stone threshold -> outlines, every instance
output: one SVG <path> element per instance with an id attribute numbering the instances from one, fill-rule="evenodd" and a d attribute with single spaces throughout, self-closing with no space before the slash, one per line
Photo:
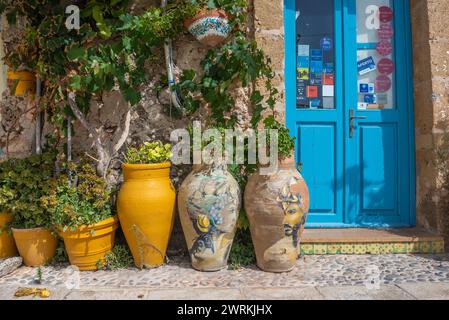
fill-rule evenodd
<path id="1" fill-rule="evenodd" d="M 349 229 L 307 229 L 304 231 L 301 243 L 301 251 L 302 255 L 343 254 L 434 254 L 444 253 L 444 238 L 420 228 L 382 229 L 373 229 L 351 228 Z"/>

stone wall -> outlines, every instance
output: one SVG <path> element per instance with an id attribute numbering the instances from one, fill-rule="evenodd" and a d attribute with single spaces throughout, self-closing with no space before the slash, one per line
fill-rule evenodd
<path id="1" fill-rule="evenodd" d="M 441 144 L 442 139 L 449 133 L 449 37 L 448 28 L 449 2 L 434 0 L 411 0 L 411 9 L 414 63 L 414 88 L 415 112 L 417 198 L 417 224 L 429 230 L 436 231 L 446 237 L 446 243 L 449 243 L 449 215 L 448 196 L 442 187 L 442 171 L 437 164 L 443 161 L 448 165 L 448 159 L 442 159 L 437 151 L 441 151 L 448 156 L 447 147 Z"/>
<path id="2" fill-rule="evenodd" d="M 285 119 L 285 97 L 284 74 L 284 30 L 283 7 L 283 0 L 254 0 L 252 1 L 254 8 L 254 36 L 259 45 L 272 60 L 273 69 L 277 75 L 272 84 L 277 87 L 280 94 L 276 105 L 276 109 L 279 119 Z"/>

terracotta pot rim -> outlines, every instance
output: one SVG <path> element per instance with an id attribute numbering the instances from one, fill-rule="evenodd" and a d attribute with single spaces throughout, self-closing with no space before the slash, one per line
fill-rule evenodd
<path id="1" fill-rule="evenodd" d="M 203 8 L 192 17 L 185 20 L 184 25 L 187 28 L 189 28 L 191 24 L 200 19 L 207 17 L 220 17 L 225 18 L 229 20 L 230 18 L 229 14 L 225 11 L 226 10 L 216 8 L 214 9 Z"/>
<path id="2" fill-rule="evenodd" d="M 169 168 L 171 167 L 171 163 L 170 161 L 166 161 L 166 162 L 150 164 L 130 164 L 126 163 L 122 164 L 122 169 L 124 170 L 131 171 L 150 170 L 155 170 Z"/>
<path id="3" fill-rule="evenodd" d="M 51 233 L 52 232 L 48 229 L 43 227 L 38 227 L 36 228 L 23 229 L 17 228 L 11 228 L 12 231 L 16 233 L 29 233 L 34 232 L 47 231 Z"/>
<path id="4" fill-rule="evenodd" d="M 99 230 L 107 228 L 111 226 L 118 225 L 119 222 L 118 215 L 105 219 L 92 225 L 84 225 L 80 226 L 75 230 L 71 230 L 70 228 L 65 231 L 64 232 L 63 227 L 59 226 L 57 227 L 60 234 L 70 235 L 71 234 L 77 234 L 81 232 L 89 231 L 93 229 L 95 229 Z"/>
<path id="5" fill-rule="evenodd" d="M 25 70 L 21 70 L 13 71 L 11 70 L 7 72 L 7 75 L 8 79 L 16 79 L 24 81 L 32 81 L 36 80 L 36 73 L 31 71 Z"/>

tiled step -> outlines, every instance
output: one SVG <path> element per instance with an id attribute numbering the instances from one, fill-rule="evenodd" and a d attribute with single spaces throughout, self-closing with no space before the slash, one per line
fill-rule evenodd
<path id="1" fill-rule="evenodd" d="M 301 243 L 301 253 L 305 255 L 321 254 L 408 254 L 431 253 L 436 254 L 444 252 L 444 238 L 419 228 L 387 229 L 369 229 L 355 228 L 353 229 L 305 229 Z"/>

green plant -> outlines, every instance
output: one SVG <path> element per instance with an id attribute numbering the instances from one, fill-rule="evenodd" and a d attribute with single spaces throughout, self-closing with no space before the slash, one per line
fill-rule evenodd
<path id="1" fill-rule="evenodd" d="M 279 158 L 287 158 L 291 157 L 293 151 L 295 146 L 295 138 L 291 136 L 289 130 L 284 125 L 280 123 L 275 119 L 273 115 L 271 115 L 264 119 L 264 128 L 267 130 L 277 130 L 278 134 L 278 152 Z M 267 134 L 268 145 L 270 141 L 270 134 Z"/>
<path id="2" fill-rule="evenodd" d="M 47 209 L 41 205 L 40 201 L 41 197 L 48 195 L 51 187 L 49 183 L 53 175 L 55 166 L 56 154 L 52 152 L 46 152 L 41 155 L 35 155 L 22 159 L 11 159 L 9 163 L 11 166 L 8 171 L 1 174 L 0 179 L 6 183 L 15 195 L 7 204 L 8 211 L 12 213 L 14 217 L 12 226 L 16 228 L 35 228 L 40 227 L 51 228 L 51 216 Z"/>
<path id="3" fill-rule="evenodd" d="M 242 267 L 250 265 L 255 263 L 255 257 L 254 248 L 252 242 L 251 236 L 248 228 L 243 228 L 241 227 L 237 229 L 230 255 L 229 259 L 230 267 L 233 269 L 238 269 Z"/>
<path id="4" fill-rule="evenodd" d="M 42 284 L 43 277 L 42 268 L 39 266 L 36 271 L 36 275 L 34 279 L 34 281 L 35 283 L 40 285 L 41 284 Z"/>
<path id="5" fill-rule="evenodd" d="M 265 97 L 260 90 L 254 89 L 250 95 L 251 108 L 253 112 L 251 123 L 255 129 L 262 118 L 263 111 L 267 108 L 273 109 L 278 91 L 272 84 L 274 74 L 271 68 L 271 61 L 257 45 L 256 41 L 247 39 L 246 35 L 242 32 L 238 32 L 230 41 L 221 47 L 209 50 L 202 64 L 204 75 L 198 81 L 196 74 L 193 70 L 185 70 L 177 89 L 183 93 L 185 101 L 191 112 L 195 112 L 201 103 L 194 93 L 201 92 L 201 97 L 208 105 L 211 111 L 210 126 L 229 128 L 235 127 L 239 119 L 231 112 L 236 103 L 231 93 L 237 81 L 246 89 L 257 81 L 263 81 L 266 93 Z"/>
<path id="6" fill-rule="evenodd" d="M 49 263 L 49 265 L 55 266 L 67 263 L 69 260 L 65 247 L 64 243 L 61 239 L 58 243 L 58 245 L 56 250 L 56 254 L 53 258 Z"/>
<path id="7" fill-rule="evenodd" d="M 164 144 L 158 140 L 153 142 L 146 142 L 137 148 L 133 147 L 128 148 L 125 157 L 125 162 L 129 164 L 147 164 L 160 163 L 168 161 L 172 155 L 171 150 L 171 144 Z"/>
<path id="8" fill-rule="evenodd" d="M 64 169 L 56 178 L 51 181 L 51 189 L 47 195 L 41 198 L 41 204 L 51 215 L 51 221 L 54 226 L 61 227 L 65 230 L 69 229 L 74 230 L 83 225 L 92 225 L 113 216 L 111 201 L 111 196 L 112 192 L 108 187 L 106 181 L 102 178 L 97 176 L 95 168 L 91 163 L 84 161 L 77 163 L 69 163 L 64 165 Z"/>
<path id="9" fill-rule="evenodd" d="M 105 259 L 105 263 L 104 267 L 109 270 L 124 269 L 129 268 L 134 266 L 134 261 L 132 255 L 128 246 L 118 244 L 114 246 L 112 251 L 106 254 Z"/>
<path id="10" fill-rule="evenodd" d="M 13 200 L 17 198 L 17 191 L 15 187 L 16 183 L 15 175 L 14 175 L 15 159 L 10 159 L 0 163 L 0 212 L 4 213 L 10 211 L 12 205 Z"/>

